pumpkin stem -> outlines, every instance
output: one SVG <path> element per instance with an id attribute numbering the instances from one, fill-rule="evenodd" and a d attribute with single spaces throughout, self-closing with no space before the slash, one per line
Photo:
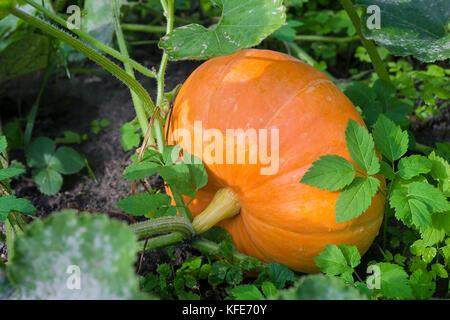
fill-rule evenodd
<path id="1" fill-rule="evenodd" d="M 232 189 L 228 188 L 224 188 L 217 191 L 208 207 L 201 213 L 195 217 L 192 224 L 194 229 L 197 233 L 201 233 L 206 231 L 215 225 L 219 222 L 227 218 L 231 218 L 239 213 L 241 207 L 238 196 L 236 194 Z"/>

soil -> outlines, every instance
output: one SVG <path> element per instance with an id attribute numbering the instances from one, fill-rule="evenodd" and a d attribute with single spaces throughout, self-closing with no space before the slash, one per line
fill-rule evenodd
<path id="1" fill-rule="evenodd" d="M 108 213 L 119 219 L 126 219 L 116 205 L 118 201 L 131 195 L 131 183 L 124 178 L 122 174 L 125 167 L 131 163 L 129 159 L 133 151 L 124 152 L 121 145 L 121 134 L 119 130 L 124 123 L 134 118 L 134 111 L 128 88 L 110 75 L 74 74 L 70 80 L 62 73 L 57 77 L 52 77 L 43 94 L 33 137 L 45 136 L 52 138 L 61 137 L 61 131 L 68 130 L 89 134 L 88 140 L 79 145 L 70 145 L 86 156 L 98 182 L 89 175 L 86 169 L 77 174 L 64 177 L 64 183 L 60 192 L 54 196 L 47 196 L 40 193 L 31 178 L 30 169 L 26 176 L 12 182 L 12 186 L 17 196 L 29 199 L 37 209 L 37 216 L 41 218 L 50 214 L 70 207 L 97 212 Z M 0 91 L 1 114 L 3 123 L 17 116 L 24 117 L 36 98 L 43 74 L 37 73 L 2 84 Z M 450 113 L 448 109 L 441 117 L 436 118 L 424 125 L 417 121 L 413 121 L 413 130 L 418 142 L 432 146 L 437 141 L 450 141 Z M 172 259 L 165 250 L 156 250 L 144 256 L 139 273 L 143 275 L 151 271 L 155 271 L 157 265 L 166 262 L 179 265 L 194 252 L 186 246 L 182 244 L 174 249 Z M 184 81 L 201 62 L 178 62 L 169 64 L 167 71 L 166 89 L 170 90 Z M 96 134 L 90 132 L 89 122 L 108 118 L 110 125 Z M 155 98 L 156 82 L 138 75 L 138 79 L 151 96 Z M 13 150 L 9 157 L 25 163 L 23 150 Z M 151 181 L 152 188 L 163 188 L 162 180 L 155 176 Z M 208 293 L 209 298 L 223 298 L 223 292 L 216 290 Z M 157 58 L 151 58 L 146 61 L 138 59 L 148 66 L 157 66 Z M 6 255 L 6 248 L 0 242 L 0 255 Z M 368 257 L 379 255 L 378 251 L 366 254 Z M 91 68 L 95 66 L 87 62 L 87 67 Z M 141 52 L 140 56 L 146 56 L 145 52 Z"/>

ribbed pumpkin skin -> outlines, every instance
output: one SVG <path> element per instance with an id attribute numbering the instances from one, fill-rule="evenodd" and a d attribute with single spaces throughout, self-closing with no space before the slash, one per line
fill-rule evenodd
<path id="1" fill-rule="evenodd" d="M 315 272 L 319 271 L 313 260 L 328 244 L 341 244 L 356 245 L 362 255 L 368 249 L 378 232 L 383 218 L 384 198 L 379 192 L 373 198 L 371 207 L 360 217 L 344 223 L 335 223 L 335 203 L 339 193 L 322 190 L 299 182 L 312 163 L 321 156 L 329 154 L 339 155 L 351 161 L 345 142 L 345 130 L 349 117 L 363 125 L 363 121 L 354 106 L 322 72 L 288 55 L 266 50 L 248 49 L 229 56 L 214 58 L 204 63 L 192 73 L 183 86 L 175 101 L 169 132 L 169 140 L 171 144 L 179 143 L 184 150 L 203 159 L 203 155 L 194 148 L 194 141 L 172 140 L 172 131 L 181 128 L 189 130 L 194 136 L 194 121 L 201 120 L 203 129 L 219 129 L 225 138 L 225 129 L 268 129 L 269 138 L 271 128 L 279 128 L 279 171 L 274 175 L 260 175 L 260 169 L 269 165 L 260 163 L 254 164 L 206 164 L 209 177 L 208 185 L 201 190 L 190 206 L 193 215 L 199 214 L 209 203 L 217 190 L 224 187 L 230 187 L 238 194 L 242 207 L 240 214 L 233 218 L 225 220 L 220 224 L 231 234 L 234 243 L 239 251 L 267 262 L 278 262 L 301 272 Z M 208 143 L 203 142 L 203 151 Z"/>

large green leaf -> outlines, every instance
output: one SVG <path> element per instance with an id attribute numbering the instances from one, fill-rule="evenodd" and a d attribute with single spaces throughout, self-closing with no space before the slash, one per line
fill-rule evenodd
<path id="1" fill-rule="evenodd" d="M 86 11 L 86 15 L 82 17 L 81 24 L 81 29 L 86 32 L 87 32 L 100 41 L 106 44 L 110 44 L 114 33 L 114 29 L 112 13 L 110 5 L 110 0 L 85 0 L 84 9 Z"/>
<path id="2" fill-rule="evenodd" d="M 27 228 L 25 233 L 15 240 L 15 254 L 7 270 L 11 281 L 18 290 L 17 299 L 131 299 L 138 297 L 138 280 L 133 267 L 136 257 L 136 240 L 134 234 L 124 223 L 111 220 L 103 215 L 82 214 L 78 216 L 73 210 L 53 214 L 43 221 L 36 220 Z"/>
<path id="3" fill-rule="evenodd" d="M 174 29 L 171 33 L 161 39 L 159 46 L 165 50 L 171 60 L 195 59 L 200 60 L 208 59 L 217 56 L 228 55 L 245 48 L 249 48 L 258 44 L 266 37 L 277 29 L 284 23 L 286 16 L 282 0 L 248 0 L 244 1 L 240 0 L 212 0 L 215 5 L 219 6 L 222 10 L 222 15 L 220 20 L 217 25 L 213 25 L 207 28 L 197 24 L 191 24 Z"/>
<path id="4" fill-rule="evenodd" d="M 47 67 L 49 58 L 49 50 L 50 46 L 48 37 L 36 34 L 30 34 L 30 35 L 12 43 L 0 53 L 0 82 L 27 74 Z"/>
<path id="5" fill-rule="evenodd" d="M 447 25 L 449 21 L 450 13 L 450 1 L 446 0 L 434 0 L 430 1 L 418 0 L 357 0 L 358 3 L 366 6 L 377 5 L 380 9 L 380 28 L 369 29 L 366 22 L 368 18 L 367 14 L 363 15 L 362 19 L 363 33 L 368 39 L 373 39 L 390 50 L 393 54 L 403 56 L 408 55 L 412 55 L 421 60 L 427 62 L 432 62 L 436 60 L 444 60 L 450 58 L 450 36 Z"/>

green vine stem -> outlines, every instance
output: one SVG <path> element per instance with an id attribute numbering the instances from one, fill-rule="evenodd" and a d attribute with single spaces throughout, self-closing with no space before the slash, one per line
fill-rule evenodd
<path id="1" fill-rule="evenodd" d="M 99 53 L 82 42 L 74 38 L 68 34 L 50 25 L 45 22 L 26 13 L 16 8 L 12 8 L 11 13 L 33 26 L 40 29 L 45 33 L 58 39 L 68 44 L 107 70 L 128 86 L 132 90 L 135 92 L 144 104 L 144 106 L 152 110 L 154 109 L 154 105 L 146 90 L 132 77 L 126 72 L 115 64 L 110 60 Z M 147 131 L 147 122 L 143 128 L 144 133 Z"/>
<path id="2" fill-rule="evenodd" d="M 342 43 L 346 43 L 360 40 L 360 38 L 358 35 L 354 36 L 342 37 L 320 36 L 312 35 L 298 35 L 293 38 L 297 41 L 314 41 L 321 42 Z"/>
<path id="3" fill-rule="evenodd" d="M 144 245 L 145 247 L 145 251 L 148 251 L 176 244 L 182 241 L 184 238 L 183 234 L 179 232 L 173 232 L 168 234 L 148 239 L 146 246 L 145 243 L 147 241 L 139 241 L 138 244 L 137 248 L 137 252 L 142 252 L 144 249 Z"/>
<path id="4" fill-rule="evenodd" d="M 156 78 L 156 73 L 141 64 L 130 58 L 121 54 L 121 53 L 106 45 L 99 41 L 95 38 L 83 31 L 79 29 L 73 29 L 70 31 L 77 35 L 82 39 L 88 42 L 97 47 L 106 53 L 119 60 L 125 63 L 132 65 L 136 70 L 145 75 L 149 77 Z M 47 16 L 54 21 L 67 28 L 67 22 L 61 17 L 42 6 L 32 0 L 23 0 L 28 4 L 32 6 L 39 11 L 42 12 Z"/>
<path id="5" fill-rule="evenodd" d="M 196 239 L 191 242 L 191 246 L 196 249 L 205 254 L 210 255 L 216 257 L 221 255 L 220 252 L 219 245 L 216 243 L 205 239 L 199 238 L 201 239 Z M 250 257 L 244 254 L 234 251 L 233 254 L 233 262 L 241 264 L 250 258 Z M 251 271 L 262 272 L 268 269 L 269 265 L 263 262 L 259 261 L 253 270 Z"/>
<path id="6" fill-rule="evenodd" d="M 174 232 L 178 232 L 182 234 L 185 239 L 193 237 L 196 234 L 190 222 L 185 219 L 181 217 L 175 216 L 165 217 L 151 219 L 141 222 L 130 225 L 131 230 L 135 233 L 139 240 L 141 239 L 157 235 L 165 234 Z"/>
<path id="7" fill-rule="evenodd" d="M 344 8 L 347 14 L 355 27 L 356 31 L 360 38 L 362 43 L 366 49 L 371 60 L 380 79 L 390 82 L 389 74 L 388 73 L 386 67 L 383 62 L 379 55 L 375 45 L 373 41 L 366 39 L 362 33 L 361 22 L 360 18 L 354 8 L 351 0 L 340 0 L 340 2 Z"/>
<path id="8" fill-rule="evenodd" d="M 129 56 L 127 48 L 122 30 L 119 17 L 120 15 L 120 10 L 116 0 L 110 0 L 114 25 L 116 36 L 120 51 L 125 57 L 129 58 Z M 136 114 L 144 136 L 146 135 L 148 128 L 147 120 L 151 111 L 152 110 L 144 110 L 142 102 L 134 91 L 130 90 Z M 135 79 L 133 68 L 129 63 L 124 63 L 124 67 L 127 73 L 134 79 Z M 149 132 L 149 136 L 148 141 L 150 145 L 155 145 L 155 141 L 151 132 Z"/>
<path id="9" fill-rule="evenodd" d="M 153 33 L 162 33 L 166 32 L 166 27 L 162 26 L 145 25 L 137 24 L 122 24 L 122 29 L 128 31 L 140 32 Z"/>

